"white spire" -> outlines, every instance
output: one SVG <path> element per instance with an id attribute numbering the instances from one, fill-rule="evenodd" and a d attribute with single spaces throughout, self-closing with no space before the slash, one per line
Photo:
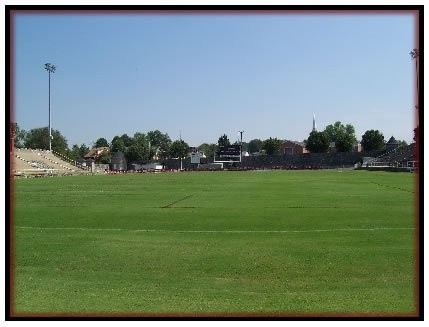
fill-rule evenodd
<path id="1" fill-rule="evenodd" d="M 313 112 L 313 126 L 312 131 L 316 131 L 317 129 L 315 115 Z"/>

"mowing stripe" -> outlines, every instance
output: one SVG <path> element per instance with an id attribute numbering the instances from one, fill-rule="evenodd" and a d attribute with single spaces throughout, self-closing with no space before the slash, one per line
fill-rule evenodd
<path id="1" fill-rule="evenodd" d="M 71 230 L 94 231 L 115 231 L 148 232 L 171 233 L 295 233 L 328 232 L 345 231 L 343 232 L 364 231 L 394 230 L 414 230 L 414 227 L 387 227 L 365 228 L 350 228 L 328 229 L 300 230 L 232 230 L 162 230 L 140 229 L 104 228 L 94 228 L 72 227 L 44 227 L 22 226 L 16 226 L 16 228 L 23 229 L 53 230 Z"/>
<path id="2" fill-rule="evenodd" d="M 170 208 L 175 204 L 183 201 L 191 197 L 192 196 L 194 195 L 192 194 L 191 194 L 184 196 L 184 197 L 174 201 L 166 205 L 159 207 L 162 208 Z"/>

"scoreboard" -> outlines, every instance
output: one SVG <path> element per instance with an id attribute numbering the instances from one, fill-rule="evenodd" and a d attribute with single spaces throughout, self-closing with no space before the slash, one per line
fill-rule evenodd
<path id="1" fill-rule="evenodd" d="M 240 145 L 231 145 L 227 146 L 219 146 L 219 149 L 218 154 L 220 158 L 235 158 L 240 157 L 240 151 L 241 153 Z"/>

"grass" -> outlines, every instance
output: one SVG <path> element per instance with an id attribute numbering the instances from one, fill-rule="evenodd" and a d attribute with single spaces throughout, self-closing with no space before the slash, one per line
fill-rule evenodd
<path id="1" fill-rule="evenodd" d="M 15 314 L 36 313 L 78 314 L 171 313 L 200 314 L 206 313 L 233 314 L 271 313 L 292 314 L 324 313 L 329 314 L 413 314 L 416 310 L 414 273 L 414 180 L 412 174 L 356 171 L 272 171 L 268 172 L 207 172 L 70 177 L 18 180 L 14 181 L 15 225 L 13 307 Z"/>

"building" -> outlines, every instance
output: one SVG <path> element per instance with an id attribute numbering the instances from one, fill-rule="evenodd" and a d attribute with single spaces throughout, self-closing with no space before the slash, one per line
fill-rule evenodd
<path id="1" fill-rule="evenodd" d="M 127 162 L 124 153 L 123 153 L 119 151 L 118 152 L 112 153 L 111 157 L 110 170 L 114 170 L 125 171 L 127 170 Z"/>
<path id="2" fill-rule="evenodd" d="M 96 161 L 99 158 L 105 153 L 109 153 L 110 152 L 110 148 L 108 147 L 100 147 L 98 148 L 94 148 L 89 151 L 84 157 L 85 160 L 91 159 Z"/>
<path id="3" fill-rule="evenodd" d="M 309 151 L 305 148 L 305 144 L 303 142 L 299 142 L 295 141 L 285 140 L 280 146 L 280 154 L 283 155 L 289 155 L 300 154 L 309 153 Z"/>
<path id="4" fill-rule="evenodd" d="M 362 146 L 360 142 L 356 142 L 353 146 L 354 153 L 355 152 L 362 152 Z"/>

